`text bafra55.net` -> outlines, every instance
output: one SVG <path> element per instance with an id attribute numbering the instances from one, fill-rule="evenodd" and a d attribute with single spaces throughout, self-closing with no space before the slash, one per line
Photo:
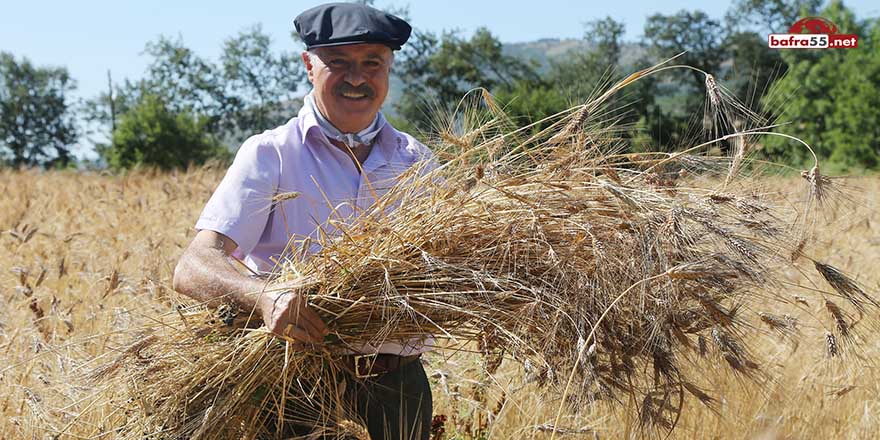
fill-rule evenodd
<path id="1" fill-rule="evenodd" d="M 770 34 L 768 37 L 768 45 L 770 48 L 785 49 L 819 49 L 842 48 L 850 49 L 858 47 L 858 36 L 855 34 Z"/>

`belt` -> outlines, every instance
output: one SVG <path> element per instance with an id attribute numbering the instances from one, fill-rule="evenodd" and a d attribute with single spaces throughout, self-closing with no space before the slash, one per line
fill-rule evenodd
<path id="1" fill-rule="evenodd" d="M 420 359 L 421 354 L 417 354 L 408 356 L 400 356 L 391 354 L 380 353 L 374 354 L 348 355 L 341 358 L 345 368 L 357 378 L 370 378 L 380 376 L 394 371 Z"/>

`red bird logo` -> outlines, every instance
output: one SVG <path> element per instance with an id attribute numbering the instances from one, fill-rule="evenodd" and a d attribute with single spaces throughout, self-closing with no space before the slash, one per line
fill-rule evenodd
<path id="1" fill-rule="evenodd" d="M 788 32 L 790 34 L 800 34 L 804 33 L 813 34 L 836 34 L 838 29 L 836 25 L 827 19 L 820 17 L 806 17 L 795 22 L 790 28 Z"/>

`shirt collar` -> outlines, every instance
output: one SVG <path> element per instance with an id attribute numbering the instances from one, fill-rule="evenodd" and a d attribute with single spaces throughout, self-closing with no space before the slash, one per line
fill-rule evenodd
<path id="1" fill-rule="evenodd" d="M 370 155 L 363 165 L 365 169 L 370 168 L 377 168 L 383 164 L 392 162 L 396 157 L 401 143 L 402 136 L 391 124 L 386 121 L 382 126 L 375 138 L 374 145 Z M 301 122 L 301 141 L 303 145 L 307 144 L 306 140 L 309 132 L 313 130 L 330 145 L 329 139 L 320 127 L 317 117 L 311 107 L 304 104 L 298 113 L 298 118 Z M 380 163 L 374 163 L 377 159 Z"/>
<path id="2" fill-rule="evenodd" d="M 298 112 L 298 118 L 301 122 L 302 126 L 301 133 L 301 142 L 305 144 L 308 133 L 312 130 L 316 130 L 320 133 L 320 129 L 318 125 L 317 119 L 311 109 L 304 105 Z M 321 133 L 321 136 L 327 137 Z"/>
<path id="3" fill-rule="evenodd" d="M 361 145 L 370 144 L 374 141 L 382 129 L 387 123 L 382 112 L 378 112 L 373 121 L 364 129 L 356 133 L 344 133 L 333 125 L 320 111 L 316 105 L 314 98 L 314 91 L 304 97 L 303 104 L 300 114 L 304 111 L 310 113 L 315 123 L 323 134 L 326 137 L 351 146 L 355 144 Z"/>

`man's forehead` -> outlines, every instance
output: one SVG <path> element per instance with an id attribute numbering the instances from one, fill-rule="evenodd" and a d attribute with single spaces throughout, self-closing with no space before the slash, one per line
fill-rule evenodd
<path id="1" fill-rule="evenodd" d="M 354 44 L 350 45 L 345 45 L 316 48 L 312 50 L 319 55 L 328 56 L 349 56 L 386 59 L 391 57 L 391 49 L 384 45 L 374 44 Z"/>

